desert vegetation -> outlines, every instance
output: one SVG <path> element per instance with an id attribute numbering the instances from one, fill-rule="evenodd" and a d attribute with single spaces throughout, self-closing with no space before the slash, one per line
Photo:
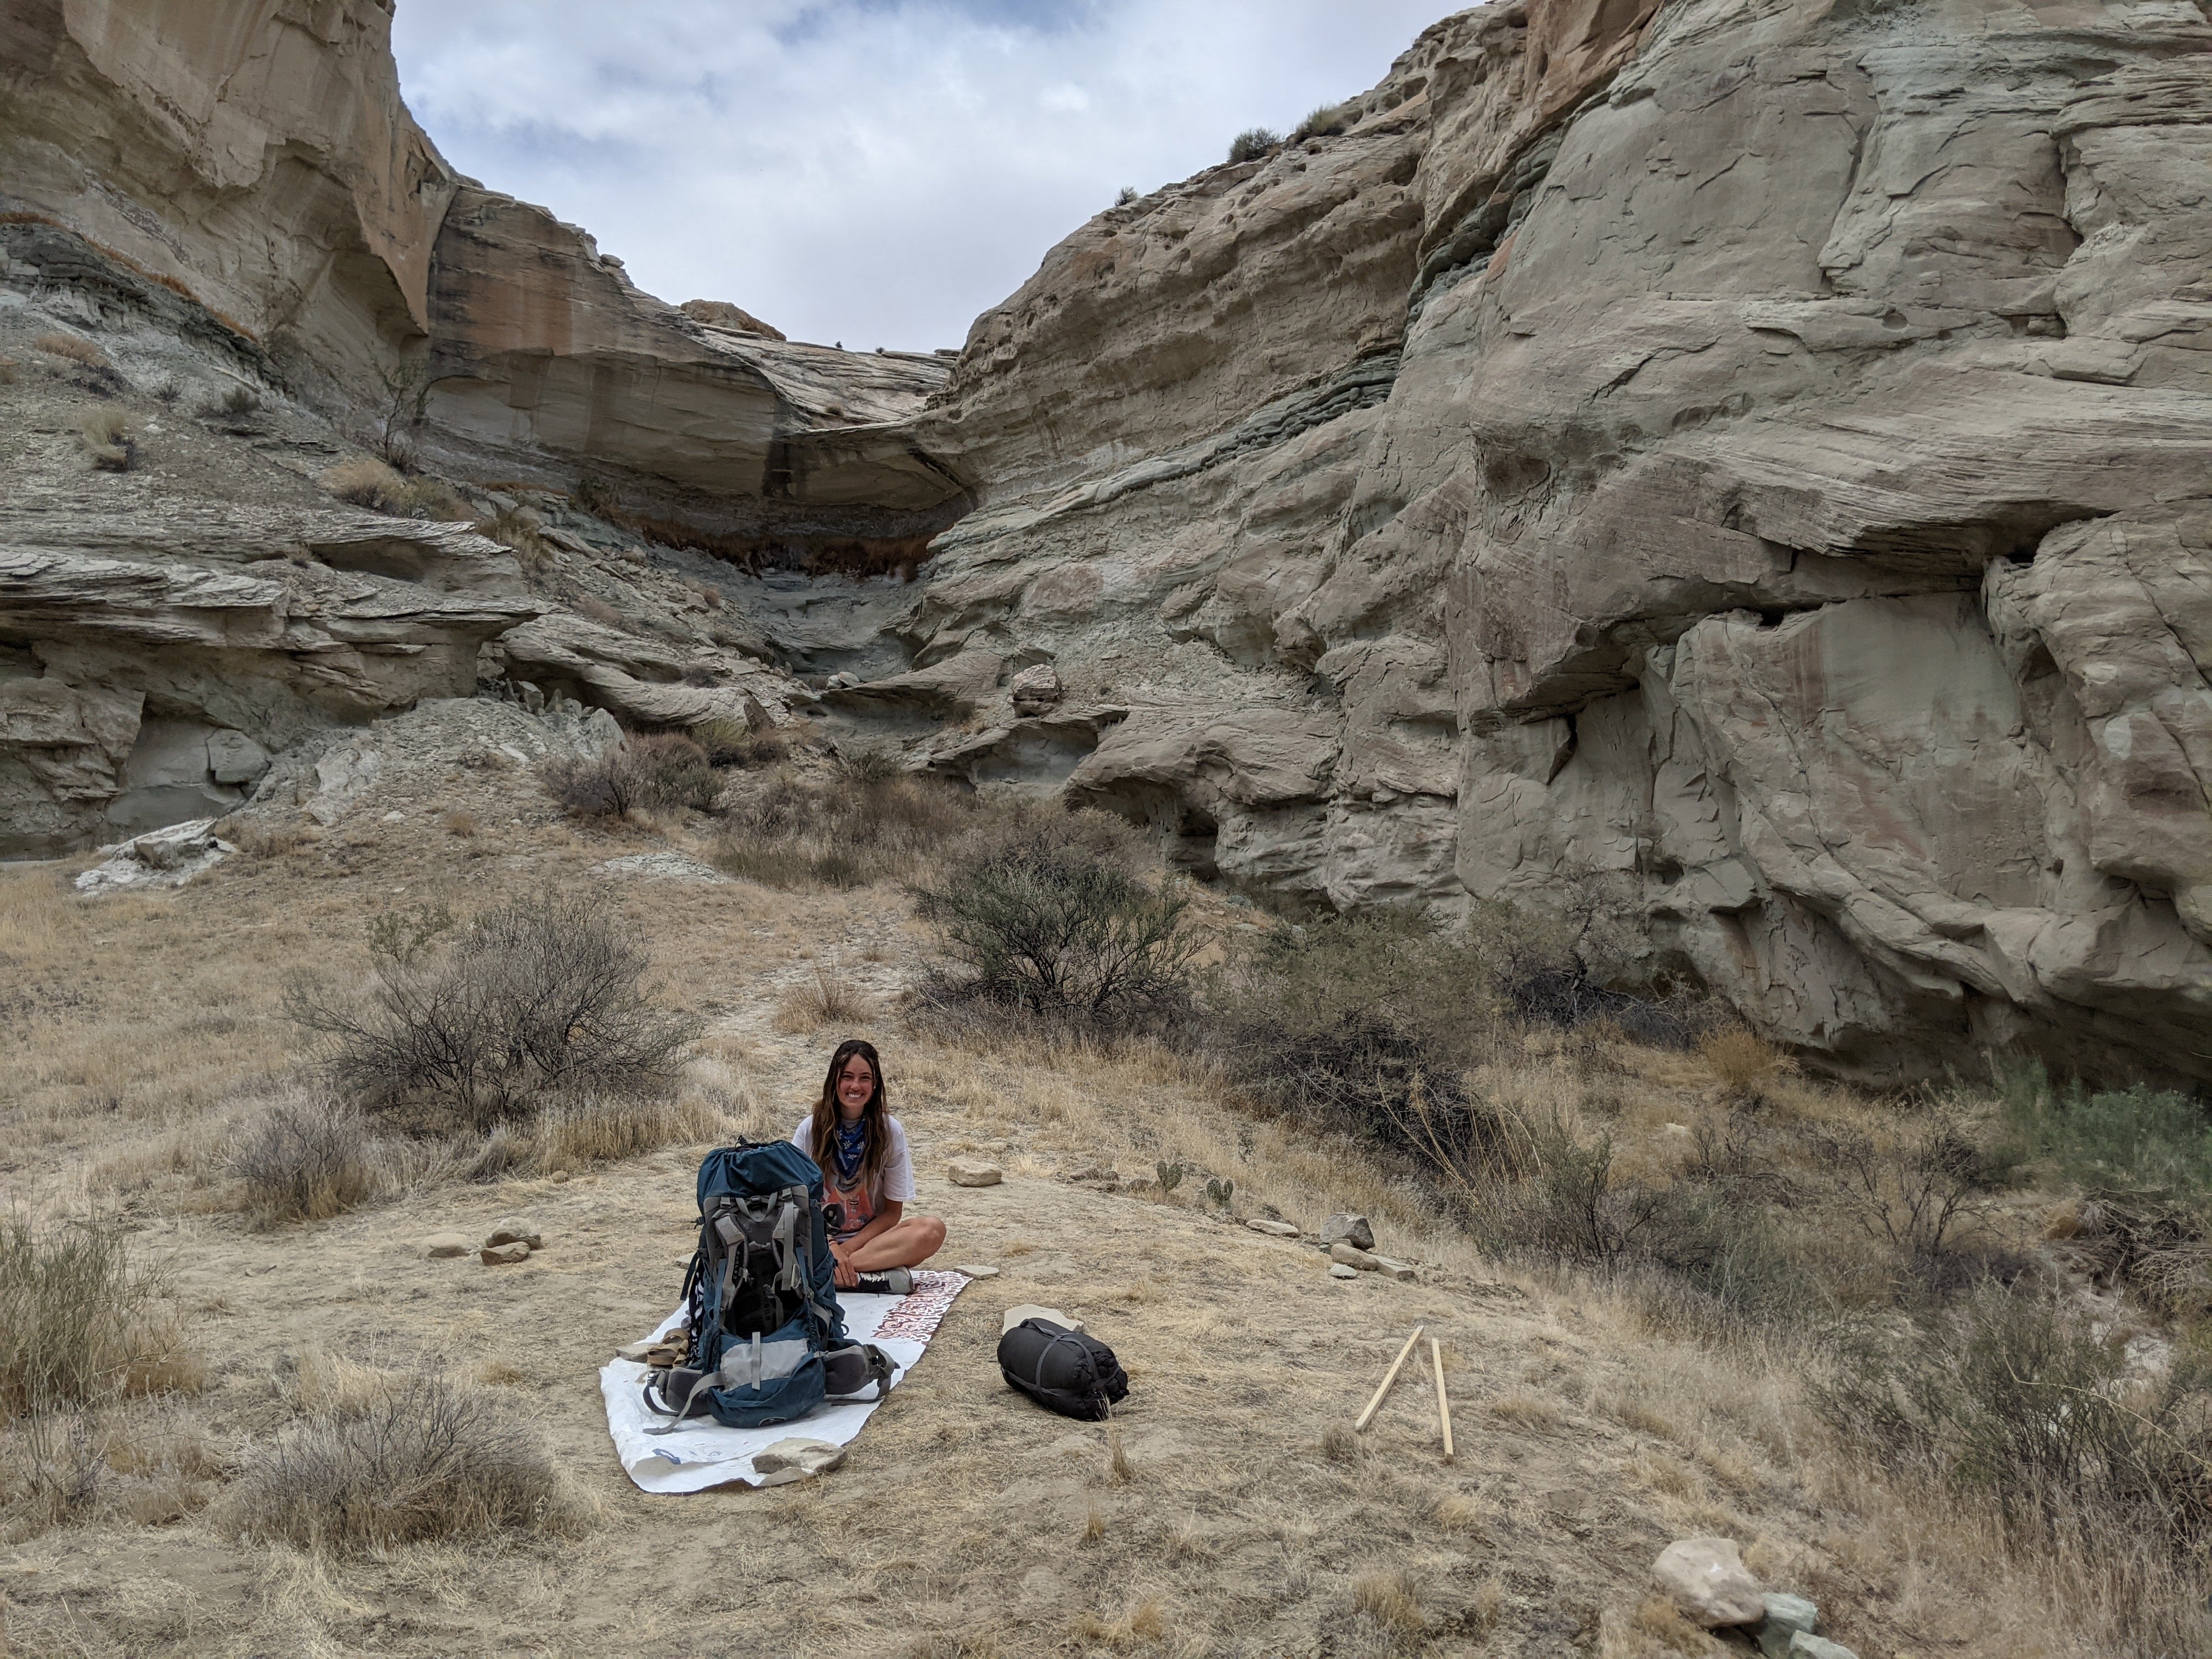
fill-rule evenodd
<path id="1" fill-rule="evenodd" d="M 1263 159 L 1283 143 L 1281 135 L 1269 129 L 1256 126 L 1242 131 L 1232 140 L 1226 160 L 1232 165 Z"/>
<path id="2" fill-rule="evenodd" d="M 403 842 L 293 829 L 243 837 L 246 872 L 359 884 L 335 935 L 301 935 L 228 1006 L 261 1080 L 201 1085 L 191 1113 L 100 1157 L 88 1190 L 282 1246 L 336 1228 L 419 1226 L 475 1193 L 503 1209 L 605 1180 L 680 1210 L 694 1150 L 738 1131 L 787 1131 L 789 1079 L 762 1110 L 763 1044 L 788 1043 L 797 1069 L 850 1030 L 894 1037 L 902 1112 L 930 1148 L 1001 1147 L 1011 1176 L 1118 1187 L 1150 1242 L 1083 1304 L 1143 1353 L 1148 1330 L 1177 1352 L 1249 1346 L 1237 1389 L 1273 1400 L 1315 1384 L 1263 1356 L 1280 1332 L 1176 1288 L 1240 1222 L 1358 1209 L 1438 1288 L 1395 1291 L 1430 1317 L 1473 1295 L 1549 1334 L 1451 1362 L 1475 1432 L 1616 1461 L 1620 1487 L 1677 1530 L 1728 1529 L 1841 1608 L 1873 1608 L 1904 1566 L 2021 1608 L 2058 1608 L 2101 1650 L 2150 1656 L 2196 1641 L 2203 1580 L 2205 1122 L 2193 1101 L 2151 1090 L 2081 1089 L 2027 1067 L 1888 1095 L 1823 1082 L 1691 989 L 1650 981 L 1642 947 L 1594 885 L 1588 915 L 1552 921 L 1486 906 L 1444 927 L 1407 915 L 1279 917 L 1170 876 L 1128 824 L 910 775 L 881 751 L 797 744 L 731 724 L 680 737 L 635 734 L 592 762 L 482 775 L 506 796 L 436 799 L 439 847 L 539 838 L 560 877 L 410 892 L 424 866 L 363 862 Z M 198 1370 L 167 1283 L 125 1253 L 119 1285 L 144 1346 L 80 1403 L 57 1382 L 9 1431 L 9 1525 L 19 1531 L 142 1510 L 345 1564 L 398 1549 L 590 1534 L 592 1508 L 562 1482 L 514 1409 L 517 1368 L 477 1348 L 368 1365 L 301 1356 L 280 1413 L 212 1437 L 191 1402 Z M 1480 1475 L 1397 1471 L 1326 1413 L 1264 1456 L 1306 1504 L 1361 1504 L 1362 1526 L 1412 1564 L 1355 1563 L 1330 1604 L 1379 1653 L 1513 1626 L 1520 1603 L 1500 1571 L 1424 1565 L 1434 1547 L 1481 1553 L 1510 1505 Z M 1070 1526 L 1071 1548 L 1218 1571 L 1231 1523 L 1145 1438 L 1141 1415 Z M 31 985 L 90 943 L 79 910 L 43 901 L 8 913 L 0 941 Z M 599 866 L 628 848 L 675 849 L 736 879 L 615 898 Z M 1634 1599 L 1595 1614 L 1602 1652 L 1705 1651 L 1667 1607 Z M 1173 1579 L 1070 1614 L 1070 1640 L 1143 1644 Z M 1167 1532 L 1131 1529 L 1130 1505 L 1188 1505 Z M 717 1006 L 757 1020 L 742 1042 L 710 1034 Z M 544 809 L 544 826 L 518 833 L 493 798 Z M 1826 1534 L 1776 1517 L 1802 1498 L 1831 1517 Z M 40 1250 L 128 1234 L 40 1229 Z M 1012 1231 L 995 1249 L 1014 1272 L 1036 1247 Z M 1194 1227 L 1188 1265 L 1158 1241 Z M 1141 1392 L 1176 1399 L 1170 1364 Z"/>
<path id="3" fill-rule="evenodd" d="M 81 450 L 96 470 L 116 472 L 129 471 L 136 464 L 138 453 L 139 422 L 127 411 L 112 408 L 94 408 L 80 417 L 76 429 Z"/>
<path id="4" fill-rule="evenodd" d="M 450 486 L 434 479 L 406 477 L 385 460 L 362 456 L 327 469 L 319 478 L 324 489 L 342 501 L 392 516 L 421 520 L 466 520 L 474 515 Z"/>

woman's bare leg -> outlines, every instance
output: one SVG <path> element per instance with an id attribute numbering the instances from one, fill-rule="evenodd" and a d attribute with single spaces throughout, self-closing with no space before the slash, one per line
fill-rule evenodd
<path id="1" fill-rule="evenodd" d="M 926 1261 L 942 1246 L 945 1235 L 945 1223 L 933 1216 L 905 1216 L 898 1223 L 872 1237 L 850 1252 L 848 1260 L 857 1272 L 875 1272 L 895 1267 L 914 1267 Z"/>

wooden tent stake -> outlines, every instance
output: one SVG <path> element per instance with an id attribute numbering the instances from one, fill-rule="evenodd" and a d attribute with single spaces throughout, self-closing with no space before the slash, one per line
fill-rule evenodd
<path id="1" fill-rule="evenodd" d="M 1372 1399 L 1355 1423 L 1355 1431 L 1364 1431 L 1382 1402 L 1407 1358 L 1413 1351 L 1423 1333 L 1425 1326 L 1418 1325 L 1392 1363 Z"/>
<path id="2" fill-rule="evenodd" d="M 1441 1358 L 1441 1348 L 1437 1340 L 1431 1338 L 1429 1344 L 1433 1368 L 1442 1427 L 1444 1458 L 1447 1462 L 1455 1461 L 1450 1411 Z"/>

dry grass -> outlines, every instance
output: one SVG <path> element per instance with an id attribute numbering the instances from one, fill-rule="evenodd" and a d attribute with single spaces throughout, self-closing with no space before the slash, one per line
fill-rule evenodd
<path id="1" fill-rule="evenodd" d="M 325 489 L 342 501 L 390 515 L 420 520 L 457 521 L 471 519 L 471 511 L 448 484 L 434 479 L 406 477 L 384 461 L 364 456 L 327 468 L 318 480 Z"/>
<path id="2" fill-rule="evenodd" d="M 97 406 L 82 414 L 76 426 L 79 447 L 96 469 L 118 472 L 130 471 L 137 460 L 139 424 L 136 417 L 126 410 Z"/>
<path id="3" fill-rule="evenodd" d="M 1731 1028 L 1707 1034 L 1697 1043 L 1697 1052 L 1717 1081 L 1732 1095 L 1754 1097 L 1763 1094 L 1783 1072 L 1787 1063 L 1782 1051 L 1745 1029 Z"/>
<path id="4" fill-rule="evenodd" d="M 1418 1635 L 1425 1626 L 1422 1606 L 1424 1587 L 1419 1577 L 1408 1569 L 1370 1571 L 1355 1577 L 1353 1584 L 1353 1607 L 1401 1638 Z"/>
<path id="5" fill-rule="evenodd" d="M 307 1096 L 271 1106 L 254 1122 L 229 1156 L 229 1168 L 245 1190 L 245 1206 L 258 1225 L 266 1228 L 293 1222 L 327 1219 L 358 1206 L 374 1190 L 374 1150 L 367 1121 L 356 1109 L 331 1098 Z"/>
<path id="6" fill-rule="evenodd" d="M 670 1146 L 696 1146 L 716 1139 L 726 1126 L 722 1118 L 708 1103 L 691 1095 L 672 1098 L 624 1097 L 555 1100 L 542 1108 L 533 1128 L 534 1151 L 532 1167 L 542 1173 L 574 1170 L 639 1156 Z"/>
<path id="7" fill-rule="evenodd" d="M 811 1033 L 830 1027 L 857 1027 L 875 1018 L 875 1007 L 866 996 L 839 969 L 828 964 L 817 964 L 810 975 L 786 990 L 777 1000 L 775 1024 L 780 1030 L 794 1033 Z"/>
<path id="8" fill-rule="evenodd" d="M 46 355 L 90 368 L 106 367 L 106 356 L 97 345 L 79 337 L 57 332 L 48 332 L 37 337 L 31 343 L 33 349 Z"/>
<path id="9" fill-rule="evenodd" d="M 178 1319 L 167 1305 L 159 1276 L 132 1261 L 125 1236 L 116 1227 L 85 1224 L 37 1228 L 18 1216 L 0 1223 L 0 1423 L 67 1407 L 100 1407 L 120 1399 L 150 1394 L 188 1391 L 198 1386 L 204 1373 Z"/>
<path id="10" fill-rule="evenodd" d="M 240 1534 L 260 1540 L 282 1540 L 311 1551 L 349 1554 L 436 1540 L 476 1538 L 505 1531 L 574 1530 L 575 1518 L 549 1455 L 488 1397 L 430 1378 L 412 1378 L 376 1397 L 325 1408 L 271 1445 L 249 1455 L 234 1492 L 229 1519 Z"/>

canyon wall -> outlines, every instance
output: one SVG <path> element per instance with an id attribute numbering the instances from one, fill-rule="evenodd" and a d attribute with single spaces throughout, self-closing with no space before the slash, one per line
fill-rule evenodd
<path id="1" fill-rule="evenodd" d="M 130 289 L 137 326 L 191 332 L 354 433 L 404 386 L 418 459 L 477 485 L 593 486 L 624 525 L 696 543 L 661 611 L 714 569 L 729 609 L 629 633 L 519 589 L 394 600 L 376 575 L 266 577 L 308 521 L 240 539 L 261 587 L 234 605 L 148 586 L 168 530 L 92 515 L 99 547 L 70 544 L 63 512 L 18 514 L 1 550 L 0 669 L 14 659 L 0 756 L 70 752 L 83 803 L 33 835 L 50 845 L 138 786 L 113 701 L 279 743 L 307 717 L 359 719 L 493 672 L 535 679 L 648 724 L 813 706 L 832 732 L 904 744 L 918 766 L 1127 813 L 1205 877 L 1329 908 L 1509 900 L 1648 924 L 1647 973 L 1694 975 L 1773 1037 L 1863 1074 L 1901 1076 L 2002 1042 L 2107 1071 L 2212 1072 L 2212 21 L 2189 0 L 1510 0 L 1429 28 L 1334 131 L 1118 204 L 1078 230 L 948 360 L 787 342 L 732 304 L 653 300 L 579 229 L 446 168 L 399 104 L 381 0 L 137 5 L 0 0 L 0 277 L 41 297 Z M 288 697 L 238 711 L 190 675 L 149 680 L 212 609 L 290 664 Z M 309 689 L 297 669 L 349 649 L 392 664 Z M 579 556 L 605 557 L 633 532 L 579 522 Z"/>
<path id="2" fill-rule="evenodd" d="M 909 625 L 921 659 L 1054 663 L 1064 696 L 1025 714 L 1001 690 L 932 752 L 973 779 L 1026 779 L 1155 823 L 1194 869 L 1336 906 L 1506 897 L 1571 911 L 1626 905 L 1652 925 L 1656 968 L 1692 970 L 1776 1037 L 1871 1073 L 1899 1074 L 1976 1043 L 2026 1042 L 2063 1057 L 2212 1076 L 2212 29 L 2196 5 L 1676 0 L 1662 8 L 1534 3 L 1464 13 L 1425 33 L 1346 131 L 1206 175 L 1092 221 L 973 332 L 947 398 L 918 423 L 932 450 L 980 477 L 980 509 L 946 534 Z"/>

